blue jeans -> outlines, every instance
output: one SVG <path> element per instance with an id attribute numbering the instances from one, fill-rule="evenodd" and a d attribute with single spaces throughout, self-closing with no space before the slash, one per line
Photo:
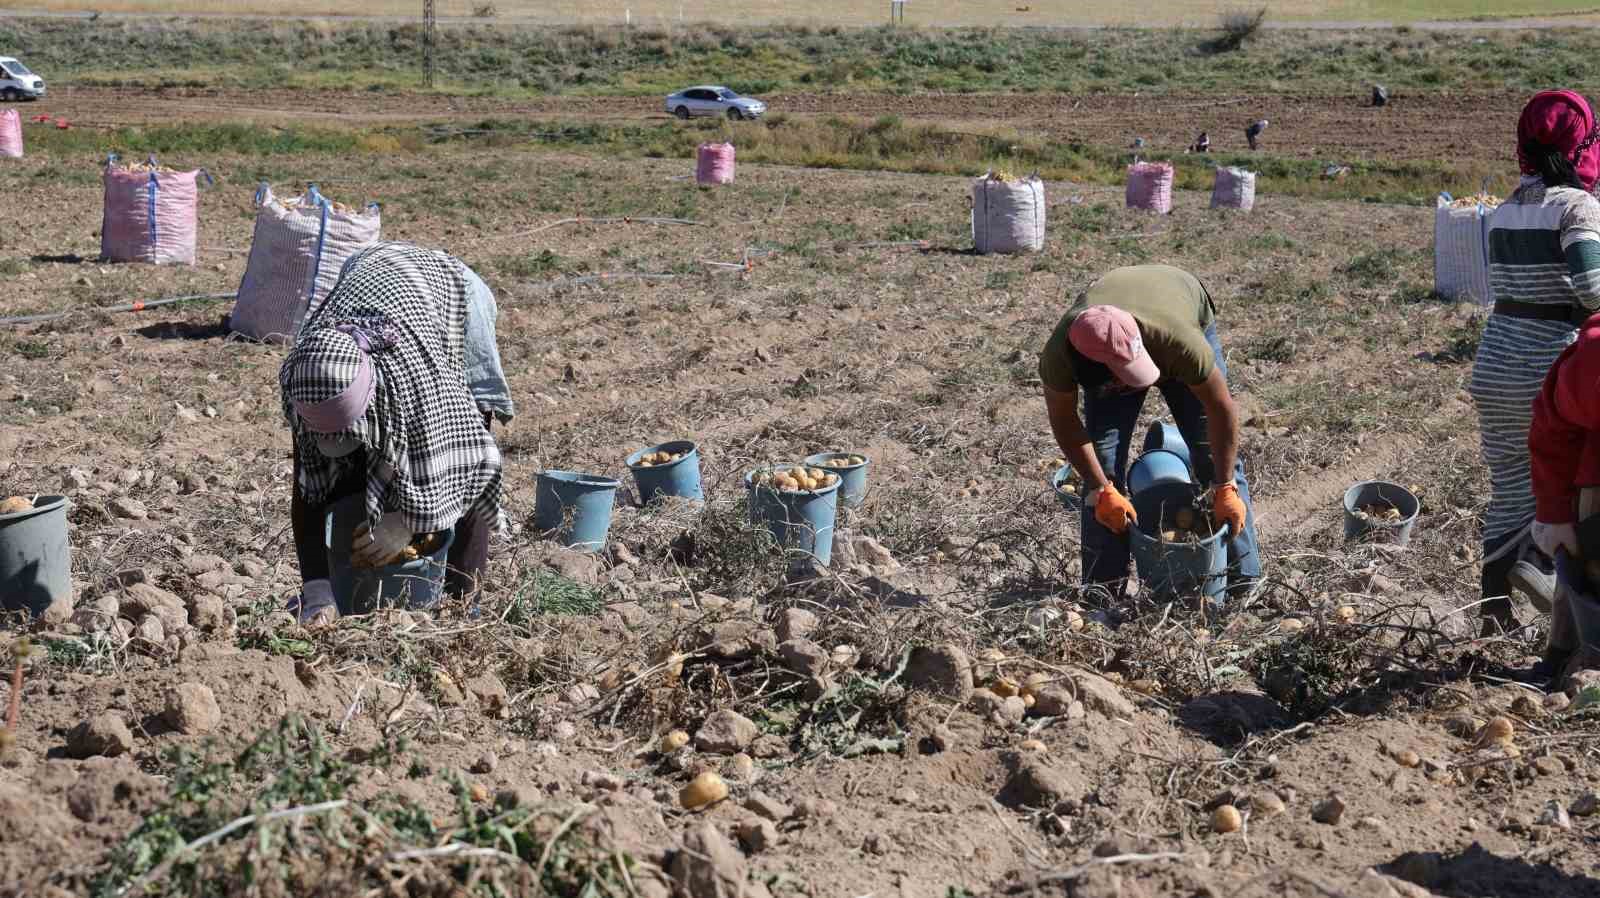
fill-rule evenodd
<path id="1" fill-rule="evenodd" d="M 1149 390 L 1125 391 L 1113 385 L 1084 392 L 1084 423 L 1103 470 L 1121 493 L 1127 493 L 1125 484 L 1133 432 Z M 1198 482 L 1209 487 L 1214 478 L 1204 406 L 1187 385 L 1165 378 L 1155 385 L 1161 392 L 1176 424 L 1189 448 L 1193 470 Z M 1086 504 L 1082 510 L 1081 541 L 1083 583 L 1110 583 L 1127 578 L 1130 552 L 1128 536 L 1115 534 L 1095 520 L 1093 509 Z M 1233 476 L 1247 511 L 1245 530 L 1228 544 L 1228 584 L 1231 592 L 1245 588 L 1262 574 L 1252 504 L 1241 458 L 1237 460 Z M 1213 351 L 1215 365 L 1224 378 L 1228 375 L 1214 325 L 1206 327 L 1205 336 Z"/>

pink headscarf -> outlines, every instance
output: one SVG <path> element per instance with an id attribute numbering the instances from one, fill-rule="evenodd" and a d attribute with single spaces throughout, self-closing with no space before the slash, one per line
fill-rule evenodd
<path id="1" fill-rule="evenodd" d="M 1551 148 L 1564 154 L 1571 161 L 1585 189 L 1592 190 L 1600 173 L 1600 144 L 1596 143 L 1597 132 L 1593 113 L 1589 103 L 1582 95 L 1570 90 L 1542 91 L 1530 99 L 1522 111 L 1518 124 L 1518 158 L 1522 173 L 1532 175 L 1540 173 L 1537 167 L 1524 151 L 1530 144 Z"/>

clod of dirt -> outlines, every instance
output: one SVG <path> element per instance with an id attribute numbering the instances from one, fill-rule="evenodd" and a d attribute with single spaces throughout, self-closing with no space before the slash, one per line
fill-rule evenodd
<path id="1" fill-rule="evenodd" d="M 1569 810 L 1571 815 L 1583 817 L 1592 816 L 1600 812 L 1600 793 L 1590 791 L 1574 800 Z"/>
<path id="2" fill-rule="evenodd" d="M 214 731 L 221 721 L 221 711 L 211 687 L 197 683 L 181 683 L 166 693 L 162 720 L 176 730 L 186 735 L 201 735 Z"/>
<path id="3" fill-rule="evenodd" d="M 160 618 L 152 614 L 144 617 L 135 625 L 132 637 L 156 645 L 164 644 L 166 636 L 165 629 Z"/>
<path id="4" fill-rule="evenodd" d="M 1254 794 L 1250 800 L 1250 806 L 1253 814 L 1263 817 L 1271 817 L 1283 814 L 1286 810 L 1286 806 L 1282 798 L 1270 791 Z"/>
<path id="5" fill-rule="evenodd" d="M 1569 831 L 1572 826 L 1568 811 L 1559 799 L 1552 799 L 1545 805 L 1536 821 L 1537 825 L 1554 827 Z"/>
<path id="6" fill-rule="evenodd" d="M 753 759 L 748 754 L 741 752 L 729 758 L 728 770 L 734 778 L 744 782 L 750 782 L 755 777 L 756 771 Z"/>
<path id="7" fill-rule="evenodd" d="M 790 608 L 784 610 L 776 625 L 776 637 L 783 642 L 808 637 L 817 630 L 819 623 L 818 617 L 810 611 L 799 608 Z"/>
<path id="8" fill-rule="evenodd" d="M 1026 698 L 1032 698 L 1036 701 L 1039 693 L 1051 685 L 1052 681 L 1049 675 L 1041 672 L 1036 672 L 1025 677 L 1020 686 L 1020 694 Z"/>
<path id="9" fill-rule="evenodd" d="M 807 797 L 798 801 L 794 806 L 794 818 L 800 820 L 819 820 L 832 818 L 838 814 L 838 804 L 829 798 Z"/>
<path id="10" fill-rule="evenodd" d="M 1481 722 L 1468 715 L 1453 715 L 1443 720 L 1443 728 L 1451 734 L 1461 738 L 1473 738 L 1481 726 Z"/>
<path id="11" fill-rule="evenodd" d="M 499 761 L 498 757 L 493 751 L 483 753 L 475 762 L 469 771 L 475 774 L 482 775 L 493 773 L 498 766 Z"/>
<path id="12" fill-rule="evenodd" d="M 683 849 L 674 853 L 668 871 L 681 892 L 691 898 L 738 898 L 745 893 L 744 887 L 747 874 L 745 857 L 720 831 L 716 825 L 706 822 L 689 830 L 684 839 Z"/>
<path id="13" fill-rule="evenodd" d="M 721 709 L 709 715 L 695 735 L 696 746 L 702 751 L 720 754 L 734 754 L 748 749 L 760 733 L 759 728 L 754 722 L 729 709 Z"/>
<path id="14" fill-rule="evenodd" d="M 31 510 L 34 506 L 32 501 L 22 496 L 11 496 L 0 501 L 0 515 L 14 514 Z"/>
<path id="15" fill-rule="evenodd" d="M 1341 819 L 1346 809 L 1346 804 L 1339 795 L 1335 794 L 1313 805 L 1312 817 L 1315 822 L 1331 825 L 1337 825 Z"/>
<path id="16" fill-rule="evenodd" d="M 1071 798 L 1082 791 L 1072 781 L 1067 774 L 1050 766 L 1042 759 L 1035 757 L 1022 758 L 1009 780 L 1006 789 L 1015 803 L 1029 807 L 1040 808 L 1052 807 L 1059 801 Z"/>
<path id="17" fill-rule="evenodd" d="M 830 655 L 820 646 L 806 638 L 794 638 L 778 644 L 778 651 L 786 667 L 794 673 L 809 677 L 819 677 L 826 673 L 830 660 Z"/>
<path id="18" fill-rule="evenodd" d="M 920 646 L 913 650 L 909 658 L 905 674 L 906 683 L 913 688 L 963 701 L 973 690 L 973 674 L 971 661 L 964 650 L 954 645 Z"/>
<path id="19" fill-rule="evenodd" d="M 109 508 L 113 515 L 119 518 L 134 520 L 145 520 L 150 516 L 147 507 L 140 501 L 131 497 L 119 496 L 109 502 Z"/>
<path id="20" fill-rule="evenodd" d="M 1073 669 L 1072 676 L 1077 688 L 1079 698 L 1088 708 L 1113 717 L 1131 718 L 1136 712 L 1136 706 L 1120 692 L 1117 686 L 1103 677 L 1083 669 Z"/>
<path id="21" fill-rule="evenodd" d="M 187 615 L 184 601 L 176 595 L 146 582 L 138 582 L 125 587 L 120 605 L 120 615 L 136 620 L 146 615 L 160 613 L 164 608 Z"/>
<path id="22" fill-rule="evenodd" d="M 509 692 L 500 678 L 491 673 L 484 673 L 465 681 L 464 686 L 466 690 L 476 701 L 483 712 L 493 717 L 504 717 L 508 713 L 509 703 Z"/>
<path id="23" fill-rule="evenodd" d="M 855 646 L 847 644 L 841 644 L 834 647 L 830 653 L 829 660 L 834 667 L 843 670 L 855 669 L 861 658 L 861 652 Z"/>
<path id="24" fill-rule="evenodd" d="M 1020 722 L 1025 715 L 1026 707 L 1021 698 L 1015 695 L 1002 697 L 989 690 L 976 690 L 968 697 L 967 706 L 972 712 L 985 721 L 998 726 L 1008 726 Z"/>
<path id="25" fill-rule="evenodd" d="M 713 771 L 705 771 L 698 775 L 679 792 L 679 804 L 687 810 L 695 810 L 723 800 L 728 796 L 728 786 L 721 776 Z"/>
<path id="26" fill-rule="evenodd" d="M 109 630 L 120 614 L 120 601 L 113 595 L 102 595 L 97 597 L 87 605 L 77 608 L 71 621 L 90 634 Z"/>
<path id="27" fill-rule="evenodd" d="M 1569 706 L 1571 701 L 1565 693 L 1559 692 L 1553 692 L 1544 697 L 1542 703 L 1546 711 L 1553 714 L 1562 712 Z"/>
<path id="28" fill-rule="evenodd" d="M 789 754 L 788 746 L 783 737 L 773 734 L 763 734 L 754 741 L 749 750 L 754 757 L 762 759 L 771 759 L 785 757 Z"/>
<path id="29" fill-rule="evenodd" d="M 691 739 L 684 730 L 674 730 L 662 735 L 657 746 L 658 752 L 664 755 L 672 754 L 687 745 Z"/>
<path id="30" fill-rule="evenodd" d="M 738 827 L 738 838 L 748 852 L 754 854 L 762 852 L 778 844 L 781 837 L 775 824 L 767 818 L 743 821 Z"/>
<path id="31" fill-rule="evenodd" d="M 1225 804 L 1217 807 L 1212 813 L 1211 826 L 1213 831 L 1220 834 L 1232 833 L 1239 830 L 1243 824 L 1242 816 L 1237 808 L 1230 804 Z"/>
<path id="32" fill-rule="evenodd" d="M 108 711 L 95 716 L 81 723 L 68 734 L 66 752 L 71 757 L 81 759 L 96 756 L 113 757 L 129 751 L 133 748 L 133 735 L 118 713 Z"/>
<path id="33" fill-rule="evenodd" d="M 1421 765 L 1421 758 L 1415 751 L 1408 749 L 1402 749 L 1394 752 L 1393 757 L 1397 764 L 1406 768 L 1415 768 Z"/>
<path id="34" fill-rule="evenodd" d="M 1039 715 L 1049 717 L 1067 716 L 1070 708 L 1077 700 L 1074 690 L 1068 685 L 1061 683 L 1053 683 L 1038 691 L 1035 696 L 1034 712 Z"/>
<path id="35" fill-rule="evenodd" d="M 234 616 L 221 597 L 206 592 L 192 597 L 187 605 L 188 621 L 191 626 L 205 633 L 222 633 L 234 624 Z"/>
<path id="36" fill-rule="evenodd" d="M 603 792 L 616 792 L 621 791 L 626 782 L 622 778 L 614 774 L 601 771 L 585 771 L 580 777 L 580 784 Z"/>
<path id="37" fill-rule="evenodd" d="M 957 742 L 955 734 L 947 725 L 940 724 L 934 726 L 930 732 L 927 741 L 933 752 L 942 752 L 950 750 Z"/>
<path id="38" fill-rule="evenodd" d="M 554 569 L 556 573 L 581 585 L 596 586 L 600 583 L 602 568 L 598 555 L 560 547 L 551 547 L 544 560 L 546 565 Z"/>
<path id="39" fill-rule="evenodd" d="M 748 810 L 766 819 L 776 823 L 781 822 L 794 815 L 794 810 L 787 804 L 767 794 L 757 791 L 752 791 L 746 801 L 744 807 Z"/>
<path id="40" fill-rule="evenodd" d="M 92 482 L 92 475 L 87 471 L 77 468 L 71 468 L 63 477 L 63 488 L 69 490 L 82 490 L 88 488 Z"/>
<path id="41" fill-rule="evenodd" d="M 562 701 L 575 707 L 585 707 L 600 698 L 600 690 L 593 684 L 582 682 L 571 685 L 562 692 Z"/>

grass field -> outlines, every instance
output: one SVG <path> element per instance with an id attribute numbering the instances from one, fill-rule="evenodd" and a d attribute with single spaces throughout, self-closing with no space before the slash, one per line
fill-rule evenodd
<path id="1" fill-rule="evenodd" d="M 502 96 L 579 95 L 660 95 L 688 84 L 714 80 L 750 94 L 795 90 L 834 92 L 1186 92 L 1360 95 L 1372 81 L 1403 91 L 1530 90 L 1581 79 L 1600 50 L 1600 30 L 1454 32 L 1406 31 L 1269 31 L 1235 51 L 1219 53 L 1208 36 L 1176 30 L 1020 31 L 988 28 L 954 29 L 733 28 L 670 25 L 635 29 L 588 27 L 469 27 L 442 31 L 438 64 L 444 92 Z M 414 88 L 419 85 L 420 28 L 408 25 L 252 22 L 0 21 L 0 47 L 26 47 L 26 59 L 54 85 L 375 89 Z"/>
<path id="2" fill-rule="evenodd" d="M 727 25 L 803 22 L 857 26 L 883 24 L 888 18 L 888 0 L 815 0 L 801 4 L 764 0 L 734 0 L 728 3 L 688 0 L 444 0 L 437 5 L 440 16 L 474 17 L 491 10 L 496 17 L 563 23 L 622 23 L 630 14 L 634 23 L 715 22 Z M 907 4 L 906 24 L 932 26 L 1213 25 L 1220 11 L 1264 4 L 1210 0 L 1177 0 L 1141 9 L 1109 0 L 1076 3 L 1069 0 L 914 0 Z M 1274 21 L 1403 21 L 1553 15 L 1595 10 L 1595 0 L 1335 0 L 1328 4 L 1302 0 L 1266 2 Z M 318 0 L 121 0 L 24 0 L 26 7 L 62 11 L 89 10 L 157 14 L 253 14 L 319 16 L 335 11 Z M 377 0 L 343 12 L 374 16 L 419 15 L 420 3 Z"/>

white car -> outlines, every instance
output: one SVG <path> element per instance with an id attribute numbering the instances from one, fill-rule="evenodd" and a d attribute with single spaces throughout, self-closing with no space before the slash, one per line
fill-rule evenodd
<path id="1" fill-rule="evenodd" d="M 12 57 L 0 56 L 0 99 L 11 102 L 26 99 L 38 99 L 45 96 L 46 88 L 43 79 L 36 75 L 18 60 Z"/>
<path id="2" fill-rule="evenodd" d="M 689 88 L 669 95 L 666 99 L 666 111 L 681 119 L 687 119 L 693 116 L 726 116 L 732 120 L 757 119 L 767 111 L 766 104 L 759 100 L 742 96 L 723 86 L 705 85 Z"/>

